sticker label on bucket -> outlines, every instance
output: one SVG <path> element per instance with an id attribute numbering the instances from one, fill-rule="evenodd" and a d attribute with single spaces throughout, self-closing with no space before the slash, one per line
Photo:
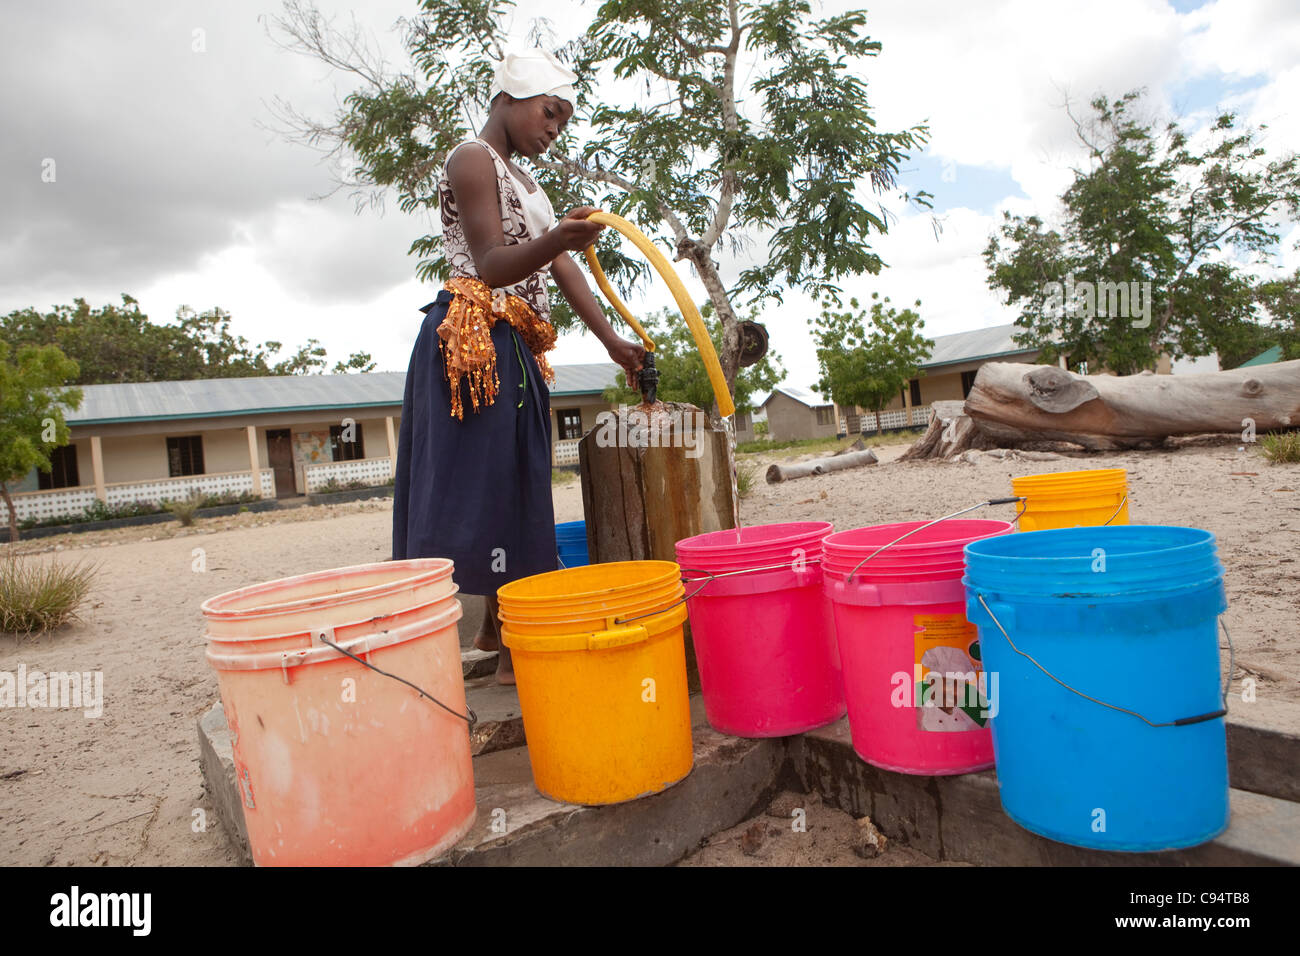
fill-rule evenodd
<path id="1" fill-rule="evenodd" d="M 917 727 L 926 732 L 957 732 L 979 730 L 986 726 L 989 717 L 977 628 L 968 621 L 963 613 L 934 615 L 914 615 L 914 635 Z"/>

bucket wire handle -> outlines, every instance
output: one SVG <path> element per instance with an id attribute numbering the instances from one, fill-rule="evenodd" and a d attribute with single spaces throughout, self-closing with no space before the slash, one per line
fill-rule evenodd
<path id="1" fill-rule="evenodd" d="M 1126 505 L 1128 498 L 1127 492 L 1125 492 L 1119 505 L 1114 512 L 1102 525 L 1109 525 Z"/>
<path id="2" fill-rule="evenodd" d="M 862 565 L 886 549 L 921 531 L 938 523 L 987 506 L 1026 501 L 1025 497 L 1019 496 L 990 499 L 930 521 L 907 532 L 895 539 L 881 546 L 857 564 L 849 573 L 846 580 L 851 583 L 854 575 Z M 1020 513 L 1016 515 L 1013 521 L 1017 520 L 1024 512 L 1023 508 Z"/>
<path id="3" fill-rule="evenodd" d="M 615 617 L 612 622 L 619 625 L 644 618 L 663 614 L 699 594 L 711 581 L 714 576 L 708 572 L 701 572 L 709 575 L 709 578 L 705 580 L 703 585 L 692 594 L 686 595 L 664 608 L 629 618 L 621 619 Z M 691 579 L 693 581 L 700 579 Z"/>
<path id="4" fill-rule="evenodd" d="M 1235 666 L 1235 652 L 1230 635 L 1220 616 L 1219 623 L 1228 639 L 1229 659 L 1228 677 L 1222 693 L 1224 708 L 1215 711 L 1165 722 L 1153 722 L 1141 713 L 1103 701 L 1074 688 L 1050 672 L 1033 657 L 1018 648 L 981 594 L 976 592 L 976 596 L 986 612 L 1015 652 L 1035 665 L 1040 671 L 1058 684 L 1076 695 L 1110 709 L 1122 712 L 1136 717 L 1153 728 L 1175 726 L 1184 726 L 1203 722 L 1225 716 L 1227 712 L 1227 696 L 1233 670 Z"/>
<path id="5" fill-rule="evenodd" d="M 399 676 L 383 670 L 368 662 L 328 639 L 322 634 L 318 634 L 317 638 L 324 644 L 384 676 L 391 678 L 416 690 L 419 694 L 459 719 L 466 720 L 471 731 L 477 723 L 477 717 L 473 709 L 466 705 L 468 715 L 461 714 L 444 704 L 415 684 Z"/>

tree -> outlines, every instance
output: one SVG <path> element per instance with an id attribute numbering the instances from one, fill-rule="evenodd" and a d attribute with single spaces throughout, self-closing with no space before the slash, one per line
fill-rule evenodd
<path id="1" fill-rule="evenodd" d="M 1142 91 L 1133 91 L 1110 103 L 1103 96 L 1092 100 L 1093 117 L 1086 123 L 1075 120 L 1077 135 L 1087 149 L 1089 168 L 1076 170 L 1074 181 L 1062 197 L 1064 212 L 1060 229 L 1048 228 L 1039 216 L 1004 216 L 1004 222 L 984 251 L 989 286 L 1020 307 L 1018 343 L 1041 348 L 1045 362 L 1066 355 L 1071 363 L 1128 374 L 1153 367 L 1162 352 L 1173 357 L 1240 353 L 1267 328 L 1266 301 L 1256 277 L 1224 253 L 1253 257 L 1255 265 L 1269 265 L 1278 257 L 1279 217 L 1300 212 L 1300 159 L 1293 153 L 1268 161 L 1254 129 L 1238 130 L 1235 114 L 1222 113 L 1207 132 L 1208 144 L 1198 148 L 1175 122 L 1161 129 L 1137 118 Z"/>
<path id="2" fill-rule="evenodd" d="M 76 409 L 82 400 L 82 389 L 64 386 L 78 377 L 77 363 L 67 358 L 56 346 L 24 346 L 18 350 L 11 362 L 9 345 L 0 339 L 0 492 L 8 510 L 10 541 L 18 541 L 19 534 L 16 510 L 8 488 L 9 483 L 23 478 L 35 467 L 49 473 L 52 466 L 50 455 L 54 448 L 69 443 L 69 430 L 64 419 L 63 408 Z"/>
<path id="3" fill-rule="evenodd" d="M 656 396 L 659 400 L 689 403 L 703 409 L 710 409 L 715 399 L 712 386 L 690 330 L 674 310 L 666 308 L 639 321 L 656 345 L 654 356 L 659 377 Z M 759 362 L 739 370 L 733 385 L 733 400 L 737 411 L 751 411 L 754 395 L 770 391 L 786 375 L 778 354 L 769 351 Z M 625 375 L 620 371 L 613 384 L 602 393 L 604 400 L 613 404 L 636 404 L 642 400 L 639 389 L 627 388 Z M 706 303 L 701 310 L 716 350 L 721 345 L 724 327 L 715 317 L 710 303 Z"/>
<path id="4" fill-rule="evenodd" d="M 865 12 L 856 10 L 816 20 L 807 0 L 759 3 L 736 0 L 606 0 L 583 35 L 556 53 L 580 75 L 575 116 L 546 158 L 536 160 L 540 181 L 558 210 L 589 203 L 625 216 L 694 267 L 723 326 L 720 362 L 729 387 L 736 383 L 741 340 L 735 307 L 780 298 L 788 287 L 836 295 L 841 277 L 878 272 L 885 265 L 871 247 L 872 236 L 887 231 L 889 213 L 858 195 L 895 191 L 900 164 L 929 137 L 925 125 L 890 133 L 877 130 L 856 61 L 879 54 L 882 44 L 863 35 Z M 403 211 L 437 211 L 437 182 L 444 155 L 484 119 L 494 62 L 502 53 L 507 0 L 422 0 L 416 17 L 402 22 L 413 72 L 392 75 L 359 30 L 338 31 L 306 0 L 285 0 L 284 15 L 273 20 L 282 46 L 350 72 L 363 83 L 328 121 L 311 120 L 280 100 L 275 106 L 285 134 L 325 152 L 348 170 L 338 184 L 375 205 L 392 188 Z M 715 254 L 722 243 L 733 255 L 756 241 L 764 236 L 768 253 L 742 272 L 732 289 L 724 286 Z M 602 267 L 625 291 L 647 268 L 623 257 L 613 236 L 598 247 Z M 439 236 L 417 237 L 409 251 L 422 257 L 416 272 L 425 281 L 449 275 Z M 608 101 L 595 88 L 603 69 L 645 91 L 639 102 Z M 562 330 L 577 321 L 558 295 L 552 321 Z M 545 23 L 535 24 L 530 40 L 550 42 Z M 928 207 L 928 193 L 903 198 Z"/>
<path id="5" fill-rule="evenodd" d="M 255 346 L 230 331 L 231 314 L 218 307 L 199 313 L 185 304 L 177 309 L 175 325 L 153 324 L 134 298 L 123 293 L 121 306 L 110 304 L 95 309 L 78 297 L 71 306 L 61 304 L 46 314 L 32 308 L 16 310 L 0 318 L 0 332 L 11 347 L 55 345 L 80 367 L 76 384 L 166 381 L 212 378 L 299 374 L 324 371 L 327 353 L 314 338 L 287 359 L 272 363 L 272 357 L 283 348 L 277 341 Z M 336 364 L 334 371 L 371 371 L 375 366 L 368 353 L 359 352 Z"/>
<path id="6" fill-rule="evenodd" d="M 873 292 L 870 314 L 861 309 L 856 298 L 850 300 L 850 311 L 835 311 L 831 300 L 824 301 L 821 316 L 808 320 L 814 331 L 821 377 L 814 389 L 842 407 L 859 406 L 874 411 L 877 432 L 881 431 L 880 412 L 918 372 L 919 364 L 929 356 L 935 343 L 922 335 L 924 322 L 913 309 L 897 310 L 889 305 L 890 299 Z M 914 306 L 919 309 L 922 303 L 918 299 Z"/>

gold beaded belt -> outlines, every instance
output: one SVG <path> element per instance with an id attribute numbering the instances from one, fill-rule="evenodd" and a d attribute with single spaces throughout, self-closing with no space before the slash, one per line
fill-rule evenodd
<path id="1" fill-rule="evenodd" d="M 468 376 L 474 412 L 478 412 L 481 405 L 493 405 L 499 386 L 496 365 L 496 351 L 491 338 L 491 329 L 497 321 L 504 319 L 519 333 L 532 353 L 547 384 L 554 384 L 555 375 L 544 354 L 555 347 L 556 335 L 554 327 L 538 315 L 527 302 L 518 296 L 501 293 L 494 299 L 492 289 L 479 278 L 462 276 L 448 279 L 443 287 L 454 295 L 438 331 L 451 393 L 451 416 L 464 420 L 460 386 L 462 377 Z"/>

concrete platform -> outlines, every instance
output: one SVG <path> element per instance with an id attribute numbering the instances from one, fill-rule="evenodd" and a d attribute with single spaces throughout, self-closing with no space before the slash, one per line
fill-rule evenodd
<path id="1" fill-rule="evenodd" d="M 480 719 L 472 736 L 479 816 L 474 829 L 439 865 L 664 865 L 682 858 L 706 837 L 756 814 L 779 788 L 818 793 L 825 802 L 857 816 L 869 815 L 881 832 L 936 859 L 988 865 L 1123 865 L 1127 866 L 1300 865 L 1300 705 L 1232 704 L 1229 725 L 1232 825 L 1223 836 L 1198 848 L 1155 854 L 1125 854 L 1086 850 L 1044 839 L 1016 825 L 1002 811 L 994 772 L 948 777 L 919 777 L 878 770 L 861 761 L 852 750 L 847 720 L 794 738 L 750 740 L 725 736 L 707 727 L 700 697 L 692 698 L 696 766 L 686 779 L 661 794 L 619 805 L 591 808 L 558 803 L 541 796 L 533 787 L 516 694 L 489 677 L 467 681 L 468 700 Z M 248 861 L 247 840 L 225 719 L 219 703 L 199 721 L 201 763 L 208 790 L 224 829 Z"/>
<path id="2" fill-rule="evenodd" d="M 915 776 L 880 770 L 863 762 L 852 749 L 847 719 L 832 725 L 789 739 L 789 767 L 799 782 L 798 790 L 818 792 L 824 802 L 857 816 L 869 815 L 881 832 L 934 858 L 986 865 L 1222 866 L 1243 865 L 1300 865 L 1300 804 L 1235 788 L 1230 791 L 1231 824 L 1223 836 L 1193 849 L 1155 853 L 1112 853 L 1078 848 L 1040 837 L 1014 823 L 1002 810 L 994 771 L 945 777 Z M 1288 771 L 1294 775 L 1298 766 L 1292 763 Z"/>

